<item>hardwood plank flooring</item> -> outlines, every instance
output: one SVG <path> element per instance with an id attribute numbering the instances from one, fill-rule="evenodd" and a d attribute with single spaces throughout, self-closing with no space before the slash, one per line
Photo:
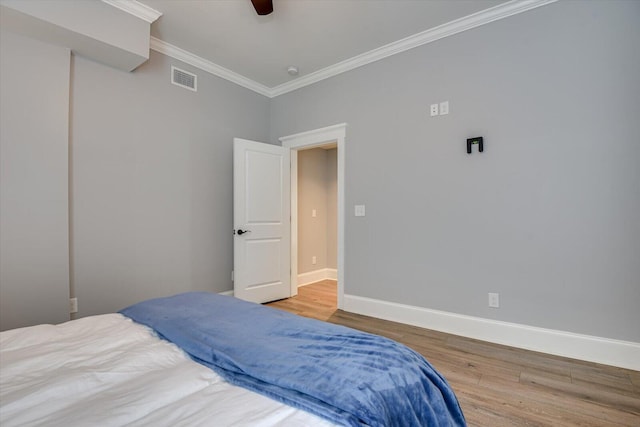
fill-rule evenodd
<path id="1" fill-rule="evenodd" d="M 586 362 L 513 348 L 337 310 L 336 281 L 326 280 L 300 288 L 296 297 L 274 302 L 267 305 L 297 314 L 388 337 L 404 344 L 423 354 L 448 381 L 457 395 L 469 426 L 493 427 L 508 426 L 617 426 L 640 427 L 640 372 Z"/>

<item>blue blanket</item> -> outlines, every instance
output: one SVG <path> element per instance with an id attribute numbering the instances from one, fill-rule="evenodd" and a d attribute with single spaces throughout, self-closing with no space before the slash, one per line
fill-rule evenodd
<path id="1" fill-rule="evenodd" d="M 211 368 L 230 382 L 323 417 L 337 424 L 356 426 L 465 426 L 465 420 L 454 393 L 441 375 L 418 353 L 392 340 L 340 326 L 298 316 L 268 307 L 206 292 L 192 292 L 143 302 L 124 309 L 121 313 L 152 328 L 161 336 L 179 346 L 196 361 Z"/>

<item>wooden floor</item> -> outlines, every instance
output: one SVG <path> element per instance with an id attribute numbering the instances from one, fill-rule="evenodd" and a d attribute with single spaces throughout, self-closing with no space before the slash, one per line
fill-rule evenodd
<path id="1" fill-rule="evenodd" d="M 385 336 L 405 344 L 424 355 L 449 382 L 458 397 L 469 426 L 495 427 L 506 426 L 627 426 L 640 427 L 640 372 L 590 363 L 512 348 L 345 312 L 336 309 L 336 282 L 327 280 L 299 288 L 298 296 L 268 304 L 274 307 L 298 314 Z"/>

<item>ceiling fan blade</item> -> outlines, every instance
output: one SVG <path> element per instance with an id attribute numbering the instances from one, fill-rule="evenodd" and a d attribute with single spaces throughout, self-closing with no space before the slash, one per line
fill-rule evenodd
<path id="1" fill-rule="evenodd" d="M 252 3 L 258 15 L 267 15 L 273 12 L 273 7 L 272 0 L 251 0 Z"/>

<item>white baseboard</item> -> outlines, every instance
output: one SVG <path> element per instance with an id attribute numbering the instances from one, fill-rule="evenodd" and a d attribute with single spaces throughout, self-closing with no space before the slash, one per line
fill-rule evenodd
<path id="1" fill-rule="evenodd" d="M 304 286 L 309 284 L 328 279 L 333 280 L 337 280 L 337 269 L 325 268 L 305 273 L 298 274 L 298 287 Z"/>
<path id="2" fill-rule="evenodd" d="M 476 339 L 519 348 L 630 369 L 640 371 L 640 343 L 629 342 L 536 327 L 457 314 L 345 294 L 344 299 L 344 310 L 351 312 Z"/>
<path id="3" fill-rule="evenodd" d="M 228 296 L 234 296 L 234 291 L 232 290 L 228 291 L 220 292 L 217 294 Z"/>

